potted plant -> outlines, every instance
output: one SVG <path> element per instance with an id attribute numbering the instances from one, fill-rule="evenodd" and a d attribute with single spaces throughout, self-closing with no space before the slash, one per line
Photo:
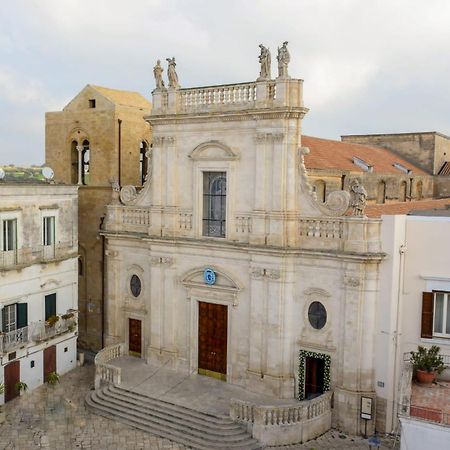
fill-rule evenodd
<path id="1" fill-rule="evenodd" d="M 20 381 L 16 383 L 15 386 L 16 391 L 18 391 L 20 396 L 21 396 L 27 391 L 28 387 L 28 385 L 24 382 Z"/>
<path id="2" fill-rule="evenodd" d="M 422 346 L 418 346 L 417 352 L 411 351 L 411 362 L 416 372 L 416 377 L 418 382 L 424 384 L 431 384 L 434 380 L 437 374 L 441 373 L 445 368 L 443 357 L 439 355 L 440 347 L 433 345 L 428 349 Z"/>
<path id="3" fill-rule="evenodd" d="M 59 374 L 58 374 L 55 372 L 50 372 L 47 378 L 47 383 L 50 385 L 55 386 L 58 382 L 59 384 Z"/>
<path id="4" fill-rule="evenodd" d="M 54 327 L 55 325 L 59 320 L 59 316 L 55 315 L 51 315 L 46 321 L 46 325 L 49 327 Z"/>
<path id="5" fill-rule="evenodd" d="M 4 405 L 0 405 L 0 424 L 4 423 L 5 421 L 5 416 Z M 0 383 L 0 395 L 4 393 L 5 389 L 5 387 L 3 383 Z"/>

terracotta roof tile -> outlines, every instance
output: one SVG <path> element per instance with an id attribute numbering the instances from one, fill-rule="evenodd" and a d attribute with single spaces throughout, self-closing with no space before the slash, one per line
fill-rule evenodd
<path id="1" fill-rule="evenodd" d="M 386 215 L 407 214 L 411 211 L 441 209 L 447 209 L 450 205 L 450 198 L 446 198 L 442 199 L 430 199 L 406 202 L 400 202 L 380 204 L 368 204 L 365 210 L 365 214 L 369 217 L 381 217 L 381 215 Z"/>
<path id="2" fill-rule="evenodd" d="M 393 152 L 385 148 L 331 140 L 307 136 L 302 136 L 302 146 L 309 147 L 310 153 L 305 156 L 305 164 L 307 169 L 333 169 L 350 171 L 355 172 L 364 172 L 364 170 L 353 163 L 353 157 L 357 157 L 372 166 L 375 173 L 390 173 L 401 175 L 403 172 L 392 165 L 399 163 L 416 174 L 426 174 L 426 172 L 403 159 Z"/>

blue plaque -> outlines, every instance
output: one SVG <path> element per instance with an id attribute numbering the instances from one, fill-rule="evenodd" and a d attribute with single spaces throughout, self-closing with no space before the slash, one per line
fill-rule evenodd
<path id="1" fill-rule="evenodd" d="M 216 275 L 213 269 L 207 268 L 204 272 L 204 280 L 206 284 L 211 285 L 215 284 L 216 280 Z"/>

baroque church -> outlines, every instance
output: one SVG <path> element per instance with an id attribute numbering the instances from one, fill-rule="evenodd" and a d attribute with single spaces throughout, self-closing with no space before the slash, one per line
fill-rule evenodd
<path id="1" fill-rule="evenodd" d="M 159 61 L 155 69 L 156 88 L 152 94 L 152 109 L 145 119 L 151 128 L 153 145 L 147 149 L 147 172 L 142 189 L 114 180 L 112 198 L 100 233 L 105 241 L 104 345 L 123 343 L 129 352 L 150 362 L 163 363 L 181 372 L 202 374 L 282 399 L 311 399 L 329 391 L 334 393 L 332 420 L 334 426 L 353 434 L 373 431 L 375 420 L 365 424 L 360 415 L 361 398 L 372 400 L 375 418 L 374 342 L 375 316 L 380 262 L 383 258 L 380 241 L 380 220 L 363 215 L 366 198 L 365 189 L 352 182 L 352 198 L 347 191 L 332 191 L 323 202 L 319 200 L 308 180 L 303 160 L 310 150 L 302 144 L 302 120 L 308 111 L 303 102 L 303 81 L 288 75 L 288 53 L 278 55 L 278 76 L 273 80 L 262 49 L 260 58 L 261 72 L 256 82 L 195 88 L 180 88 L 174 59 L 169 59 L 169 84 L 165 86 Z M 349 208 L 353 208 L 353 215 L 346 215 Z"/>

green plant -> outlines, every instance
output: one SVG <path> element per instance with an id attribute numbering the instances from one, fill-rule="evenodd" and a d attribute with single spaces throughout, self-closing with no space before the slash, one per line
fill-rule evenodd
<path id="1" fill-rule="evenodd" d="M 47 382 L 48 384 L 53 386 L 60 382 L 59 381 L 60 375 L 55 372 L 50 372 L 47 378 Z"/>
<path id="2" fill-rule="evenodd" d="M 69 332 L 73 332 L 75 330 L 76 324 L 77 323 L 73 323 L 69 325 L 68 326 L 68 330 Z"/>
<path id="3" fill-rule="evenodd" d="M 66 320 L 70 319 L 74 317 L 74 314 L 72 313 L 65 313 L 67 314 L 63 314 L 62 317 L 61 315 L 62 319 Z"/>
<path id="4" fill-rule="evenodd" d="M 5 387 L 3 383 L 0 383 L 0 395 L 4 393 L 5 389 Z"/>
<path id="5" fill-rule="evenodd" d="M 441 373 L 445 368 L 443 357 L 439 355 L 440 347 L 433 345 L 428 349 L 422 346 L 418 346 L 417 352 L 411 351 L 411 362 L 414 368 L 414 369 L 429 372 L 434 372 Z"/>
<path id="6" fill-rule="evenodd" d="M 53 327 L 59 320 L 59 316 L 55 315 L 51 315 L 46 321 L 46 324 L 51 327 Z"/>
<path id="7" fill-rule="evenodd" d="M 24 382 L 20 381 L 16 383 L 15 386 L 16 391 L 20 392 L 22 391 L 24 392 L 28 390 L 28 385 Z"/>

